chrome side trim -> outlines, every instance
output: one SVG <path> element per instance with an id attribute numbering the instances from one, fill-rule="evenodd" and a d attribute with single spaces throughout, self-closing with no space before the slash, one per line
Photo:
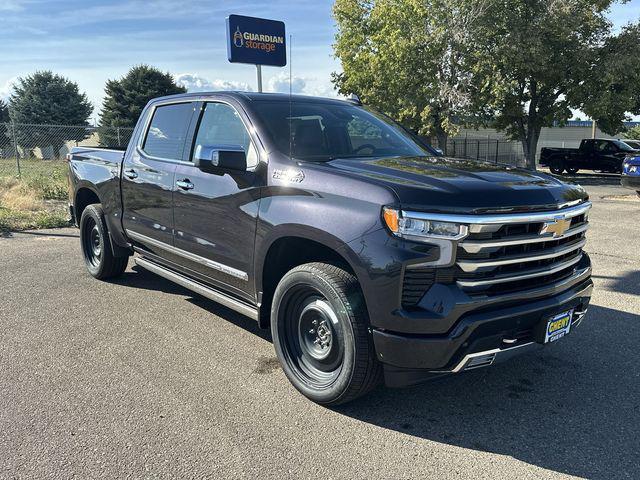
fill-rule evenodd
<path id="1" fill-rule="evenodd" d="M 248 281 L 248 274 L 240 270 L 234 268 L 192 253 L 175 247 L 142 234 L 126 229 L 126 234 L 132 239 L 141 243 L 159 248 L 168 252 L 182 257 L 213 269 L 227 274 L 245 281 Z"/>
<path id="2" fill-rule="evenodd" d="M 497 249 L 502 247 L 515 245 L 539 243 L 564 239 L 584 232 L 588 230 L 589 225 L 586 223 L 567 231 L 562 235 L 557 237 L 536 235 L 534 236 L 529 235 L 527 236 L 509 237 L 503 240 L 471 241 L 467 240 L 459 244 L 466 252 L 474 254 L 482 252 L 484 250 L 488 250 L 493 248 Z"/>
<path id="3" fill-rule="evenodd" d="M 575 258 L 557 265 L 551 269 L 546 268 L 530 271 L 526 274 L 497 276 L 487 280 L 460 280 L 455 283 L 462 288 L 470 288 L 522 280 L 553 274 L 570 267 L 578 263 L 582 259 L 582 255 L 580 255 Z"/>
<path id="4" fill-rule="evenodd" d="M 258 320 L 258 309 L 235 299 L 227 295 L 192 280 L 185 276 L 142 258 L 136 258 L 135 263 L 141 267 L 201 295 L 255 320 Z"/>
<path id="5" fill-rule="evenodd" d="M 531 213 L 506 214 L 492 215 L 470 215 L 423 213 L 425 212 L 407 212 L 403 211 L 401 215 L 424 220 L 429 220 L 451 222 L 465 224 L 479 224 L 483 225 L 494 224 L 535 223 L 561 219 L 566 219 L 575 217 L 586 213 L 592 206 L 591 202 L 586 202 L 576 206 L 561 210 Z"/>
<path id="6" fill-rule="evenodd" d="M 485 267 L 495 267 L 508 264 L 523 263 L 554 258 L 561 256 L 575 250 L 582 248 L 586 243 L 586 238 L 584 238 L 579 241 L 568 246 L 564 246 L 560 248 L 556 248 L 543 254 L 524 256 L 506 257 L 493 260 L 461 260 L 456 263 L 464 272 L 474 272 Z"/>

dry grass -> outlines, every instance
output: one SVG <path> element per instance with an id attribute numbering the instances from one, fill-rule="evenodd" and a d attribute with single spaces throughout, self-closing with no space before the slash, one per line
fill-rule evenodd
<path id="1" fill-rule="evenodd" d="M 11 178 L 0 178 L 0 205 L 9 209 L 23 211 L 37 211 L 43 209 L 43 203 L 35 190 L 17 179 Z"/>
<path id="2" fill-rule="evenodd" d="M 24 180 L 8 177 L 0 177 L 0 232 L 13 231 L 37 228 L 50 228 L 68 225 L 68 216 L 66 210 L 65 202 L 61 200 L 49 200 L 53 196 L 61 196 L 54 190 L 55 195 L 51 195 L 50 182 L 43 183 L 48 188 L 40 188 L 43 182 Z"/>

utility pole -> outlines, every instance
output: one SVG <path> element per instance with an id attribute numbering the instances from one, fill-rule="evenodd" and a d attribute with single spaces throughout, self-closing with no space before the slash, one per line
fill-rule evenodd
<path id="1" fill-rule="evenodd" d="M 597 124 L 596 120 L 592 120 L 592 139 L 595 139 L 596 137 L 596 132 Z"/>
<path id="2" fill-rule="evenodd" d="M 263 92 L 262 81 L 262 76 L 261 65 L 259 64 L 256 65 L 257 76 L 258 92 L 261 93 Z"/>

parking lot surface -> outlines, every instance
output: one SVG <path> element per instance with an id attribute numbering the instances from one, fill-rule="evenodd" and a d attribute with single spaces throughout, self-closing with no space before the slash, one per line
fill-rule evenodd
<path id="1" fill-rule="evenodd" d="M 615 176 L 577 175 L 571 177 L 586 186 L 594 202 L 587 250 L 593 259 L 595 292 L 587 320 L 559 343 L 506 363 L 403 390 L 379 389 L 365 398 L 334 410 L 317 406 L 294 391 L 279 368 L 267 333 L 258 329 L 255 322 L 144 271 L 131 268 L 114 283 L 99 282 L 86 274 L 80 255 L 77 229 L 65 229 L 13 234 L 0 239 L 0 478 L 167 478 L 533 478 L 640 478 L 640 364 L 640 202 L 618 186 Z"/>

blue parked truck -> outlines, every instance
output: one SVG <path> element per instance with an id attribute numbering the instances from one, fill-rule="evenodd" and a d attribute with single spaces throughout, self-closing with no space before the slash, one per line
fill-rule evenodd
<path id="1" fill-rule="evenodd" d="M 590 202 L 584 189 L 537 172 L 440 156 L 390 119 L 356 102 L 287 95 L 228 92 L 179 95 L 152 100 L 143 112 L 126 151 L 76 147 L 70 155 L 71 211 L 78 223 L 84 260 L 89 273 L 100 280 L 120 275 L 133 255 L 137 265 L 255 319 L 262 328 L 270 328 L 276 353 L 288 380 L 302 393 L 317 403 L 333 405 L 350 401 L 378 385 L 401 386 L 485 366 L 565 337 L 579 325 L 588 310 L 592 289 L 590 257 L 584 251 Z"/>

